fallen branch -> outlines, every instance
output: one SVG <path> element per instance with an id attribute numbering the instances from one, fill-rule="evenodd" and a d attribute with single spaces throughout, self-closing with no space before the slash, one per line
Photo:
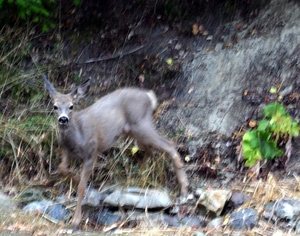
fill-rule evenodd
<path id="1" fill-rule="evenodd" d="M 123 53 L 123 52 L 118 53 L 106 56 L 104 56 L 97 58 L 93 58 L 88 60 L 84 62 L 78 63 L 79 64 L 85 64 L 97 62 L 102 61 L 114 59 L 128 55 L 136 52 L 145 47 L 145 45 L 140 45 L 142 46 L 139 46 L 129 51 Z"/>

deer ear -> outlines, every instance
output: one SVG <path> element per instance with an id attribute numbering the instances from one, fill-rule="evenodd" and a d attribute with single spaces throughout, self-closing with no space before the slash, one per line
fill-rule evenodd
<path id="1" fill-rule="evenodd" d="M 50 97 L 53 99 L 56 94 L 58 93 L 51 82 L 48 80 L 46 75 L 44 74 L 42 74 L 44 81 L 44 85 L 45 89 L 49 92 Z"/>
<path id="2" fill-rule="evenodd" d="M 76 102 L 83 97 L 84 97 L 84 96 L 89 90 L 90 86 L 90 82 L 91 78 L 90 78 L 87 80 L 81 85 L 77 87 L 70 93 L 74 100 Z"/>

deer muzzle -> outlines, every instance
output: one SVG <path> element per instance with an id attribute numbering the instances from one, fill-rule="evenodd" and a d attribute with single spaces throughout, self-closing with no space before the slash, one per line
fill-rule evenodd
<path id="1" fill-rule="evenodd" d="M 64 116 L 60 116 L 58 120 L 60 124 L 67 124 L 69 119 L 67 118 L 69 117 Z"/>

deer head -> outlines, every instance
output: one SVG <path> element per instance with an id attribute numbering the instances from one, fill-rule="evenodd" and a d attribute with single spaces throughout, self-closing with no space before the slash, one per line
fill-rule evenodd
<path id="1" fill-rule="evenodd" d="M 58 121 L 60 125 L 67 125 L 71 117 L 74 106 L 85 94 L 89 90 L 90 86 L 90 78 L 87 80 L 81 85 L 72 90 L 69 94 L 64 94 L 57 92 L 53 85 L 47 78 L 45 74 L 43 74 L 44 81 L 44 85 L 47 90 L 48 91 L 53 103 L 53 108 L 58 118 Z"/>

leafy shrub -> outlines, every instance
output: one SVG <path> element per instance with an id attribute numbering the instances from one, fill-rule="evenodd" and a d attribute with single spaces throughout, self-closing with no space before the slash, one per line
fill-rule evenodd
<path id="1" fill-rule="evenodd" d="M 292 120 L 291 116 L 287 113 L 285 109 L 279 102 L 268 104 L 264 109 L 264 118 L 258 124 L 257 128 L 252 130 L 247 131 L 243 136 L 242 142 L 243 154 L 244 158 L 246 159 L 245 166 L 250 167 L 254 165 L 258 161 L 265 159 L 272 159 L 276 157 L 281 157 L 283 154 L 283 152 L 278 146 L 279 139 L 287 136 L 291 136 L 295 137 L 299 135 L 300 127 L 296 121 Z"/>
<path id="2" fill-rule="evenodd" d="M 0 12 L 3 18 L 8 18 L 13 21 L 15 21 L 14 14 L 17 14 L 21 20 L 29 20 L 37 24 L 41 24 L 43 30 L 45 33 L 56 26 L 52 19 L 51 20 L 50 14 L 57 6 L 57 2 L 53 0 L 0 0 Z M 73 0 L 73 5 L 78 6 L 81 2 L 81 0 Z M 13 13 L 11 14 L 7 12 Z"/>

